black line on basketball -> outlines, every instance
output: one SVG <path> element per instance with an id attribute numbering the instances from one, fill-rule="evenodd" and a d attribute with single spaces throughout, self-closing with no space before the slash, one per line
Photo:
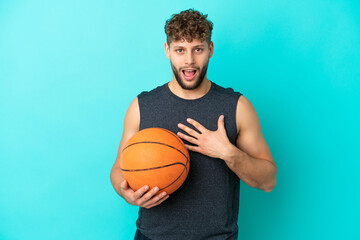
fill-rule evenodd
<path id="1" fill-rule="evenodd" d="M 166 165 L 154 167 L 142 169 L 127 169 L 119 168 L 123 171 L 132 172 L 142 171 L 155 170 L 157 169 L 169 167 L 175 165 L 183 165 L 186 170 L 187 168 L 185 164 L 180 162 L 175 162 L 177 163 L 174 163 Z"/>
<path id="2" fill-rule="evenodd" d="M 168 167 L 179 164 L 184 166 L 184 168 L 177 178 L 169 184 L 166 186 L 158 190 L 161 191 L 165 189 L 173 184 L 183 175 L 185 169 L 187 173 L 188 171 L 188 170 L 185 164 L 178 162 L 176 163 L 175 163 L 167 165 L 157 167 L 142 169 L 126 169 L 120 168 L 122 171 L 131 172 L 145 171 L 150 170 L 154 170 L 166 167 Z"/>
<path id="3" fill-rule="evenodd" d="M 138 144 L 147 143 L 158 144 L 166 146 L 174 149 L 181 153 L 187 160 L 187 161 L 189 160 L 187 156 L 181 151 L 175 147 L 172 146 L 164 143 L 159 142 L 147 141 L 141 141 L 143 142 L 139 142 L 133 143 L 125 147 L 122 152 L 123 152 L 128 148 L 134 145 Z"/>
<path id="4" fill-rule="evenodd" d="M 176 138 L 181 144 L 181 145 L 185 147 L 186 150 L 186 147 L 184 143 L 179 138 L 176 134 L 169 130 L 161 128 L 158 129 L 163 130 L 173 135 L 174 136 L 176 136 Z M 189 160 L 188 158 L 186 164 L 187 164 Z"/>
<path id="5" fill-rule="evenodd" d="M 172 182 L 168 185 L 158 190 L 161 191 L 165 189 L 173 184 L 183 175 L 184 171 L 184 169 L 179 176 Z M 186 165 L 185 168 L 187 171 Z"/>
<path id="6" fill-rule="evenodd" d="M 176 134 L 169 130 L 161 128 L 159 128 L 159 129 L 167 132 L 171 134 L 176 137 L 176 138 L 180 144 L 186 148 L 182 140 L 180 140 L 178 136 Z"/>

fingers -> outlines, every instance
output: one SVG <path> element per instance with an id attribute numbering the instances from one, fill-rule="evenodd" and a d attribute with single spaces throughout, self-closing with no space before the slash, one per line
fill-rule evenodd
<path id="1" fill-rule="evenodd" d="M 202 133 L 204 133 L 207 129 L 202 125 L 198 122 L 190 118 L 187 118 L 187 122 L 189 122 L 191 124 Z"/>
<path id="2" fill-rule="evenodd" d="M 146 185 L 134 192 L 129 186 L 126 180 L 124 180 L 121 184 L 120 186 L 123 198 L 130 204 L 133 205 L 148 208 L 154 207 L 154 206 L 158 205 L 164 201 L 170 196 L 165 192 L 161 192 L 163 193 L 158 194 L 160 188 L 156 187 L 155 187 L 150 190 L 149 191 L 149 186 Z"/>
<path id="3" fill-rule="evenodd" d="M 142 206 L 150 200 L 159 190 L 158 186 L 151 189 L 151 190 L 144 194 L 139 197 L 136 202 L 137 205 Z"/>
<path id="4" fill-rule="evenodd" d="M 224 115 L 220 115 L 219 119 L 218 120 L 218 129 L 225 129 L 224 120 Z"/>
<path id="5" fill-rule="evenodd" d="M 194 138 L 198 138 L 200 134 L 194 130 L 180 123 L 179 122 L 178 127 L 183 130 L 191 136 L 196 137 Z"/>
<path id="6" fill-rule="evenodd" d="M 148 189 L 148 186 L 144 186 L 135 192 L 134 197 L 134 201 L 135 205 L 140 206 L 145 208 L 149 208 L 157 205 L 161 203 L 167 195 L 165 192 L 160 193 L 162 194 L 156 194 L 159 192 L 159 188 L 157 187 L 152 188 L 152 189 L 147 192 L 145 191 L 148 191 L 144 189 Z"/>
<path id="7" fill-rule="evenodd" d="M 122 196 L 128 192 L 129 192 L 129 189 L 132 193 L 133 191 L 129 186 L 127 181 L 125 180 L 123 181 L 122 181 L 120 185 L 120 190 L 119 188 L 121 195 Z"/>
<path id="8" fill-rule="evenodd" d="M 149 201 L 144 204 L 143 205 L 144 208 L 151 208 L 160 204 L 164 201 L 170 197 L 168 196 L 166 192 L 162 192 L 162 193 L 156 195 L 150 200 L 152 201 Z"/>
<path id="9" fill-rule="evenodd" d="M 196 138 L 192 137 L 191 137 L 180 132 L 178 132 L 177 135 L 181 138 L 187 141 L 196 145 L 198 145 L 198 140 Z"/>
<path id="10" fill-rule="evenodd" d="M 120 186 L 122 190 L 127 190 L 129 188 L 128 184 L 126 180 L 123 181 L 123 183 L 122 181 Z"/>
<path id="11" fill-rule="evenodd" d="M 193 146 L 185 144 L 186 148 L 191 151 L 200 152 L 200 148 L 197 146 Z"/>
<path id="12" fill-rule="evenodd" d="M 134 194 L 134 198 L 135 198 L 134 200 L 135 202 L 139 200 L 137 199 L 139 199 L 148 191 L 149 187 L 147 185 L 145 186 L 144 186 L 137 190 Z"/>

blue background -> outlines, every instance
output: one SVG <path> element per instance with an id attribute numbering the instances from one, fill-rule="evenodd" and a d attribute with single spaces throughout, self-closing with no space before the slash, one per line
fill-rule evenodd
<path id="1" fill-rule="evenodd" d="M 359 239 L 360 191 L 358 173 L 360 169 L 359 147 L 360 33 L 360 2 L 347 0 L 260 1 L 256 0 L 228 1 L 70 1 L 19 1 L 1 0 L 0 5 L 0 239 L 131 239 L 134 233 L 137 208 L 129 205 L 116 194 L 110 183 L 110 170 L 115 160 L 123 126 L 123 119 L 127 108 L 136 95 L 171 80 L 171 69 L 163 47 L 165 40 L 164 23 L 171 15 L 192 7 L 209 15 L 209 19 L 214 22 L 213 38 L 215 51 L 208 70 L 208 78 L 225 87 L 229 86 L 243 93 L 254 105 L 258 113 L 264 134 L 278 167 L 277 186 L 270 194 L 241 184 L 239 239 Z"/>

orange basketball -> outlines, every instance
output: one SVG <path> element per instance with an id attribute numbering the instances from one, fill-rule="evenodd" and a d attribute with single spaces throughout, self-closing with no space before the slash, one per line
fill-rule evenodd
<path id="1" fill-rule="evenodd" d="M 188 175 L 190 164 L 189 154 L 182 140 L 175 134 L 168 130 L 160 128 L 146 128 L 148 129 L 141 130 L 128 140 L 122 151 L 120 161 L 120 166 L 123 177 L 127 180 L 130 187 L 135 191 L 144 186 L 144 185 L 148 185 L 150 189 L 156 186 L 160 188 L 158 193 L 165 191 L 168 195 L 177 190 L 183 183 Z"/>

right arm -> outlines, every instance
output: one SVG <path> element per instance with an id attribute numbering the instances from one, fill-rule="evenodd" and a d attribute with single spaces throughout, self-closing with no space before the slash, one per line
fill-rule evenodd
<path id="1" fill-rule="evenodd" d="M 125 117 L 122 137 L 120 143 L 116 160 L 112 168 L 110 176 L 111 182 L 116 192 L 126 201 L 131 205 L 140 206 L 146 208 L 150 208 L 158 205 L 169 197 L 164 191 L 162 194 L 155 195 L 160 189 L 156 187 L 148 191 L 149 187 L 148 186 L 144 186 L 136 191 L 133 191 L 128 185 L 127 181 L 123 177 L 121 173 L 120 166 L 120 161 L 121 153 L 126 143 L 133 135 L 139 131 L 140 117 L 140 113 L 138 103 L 138 98 L 135 98 L 130 105 L 126 113 Z"/>

